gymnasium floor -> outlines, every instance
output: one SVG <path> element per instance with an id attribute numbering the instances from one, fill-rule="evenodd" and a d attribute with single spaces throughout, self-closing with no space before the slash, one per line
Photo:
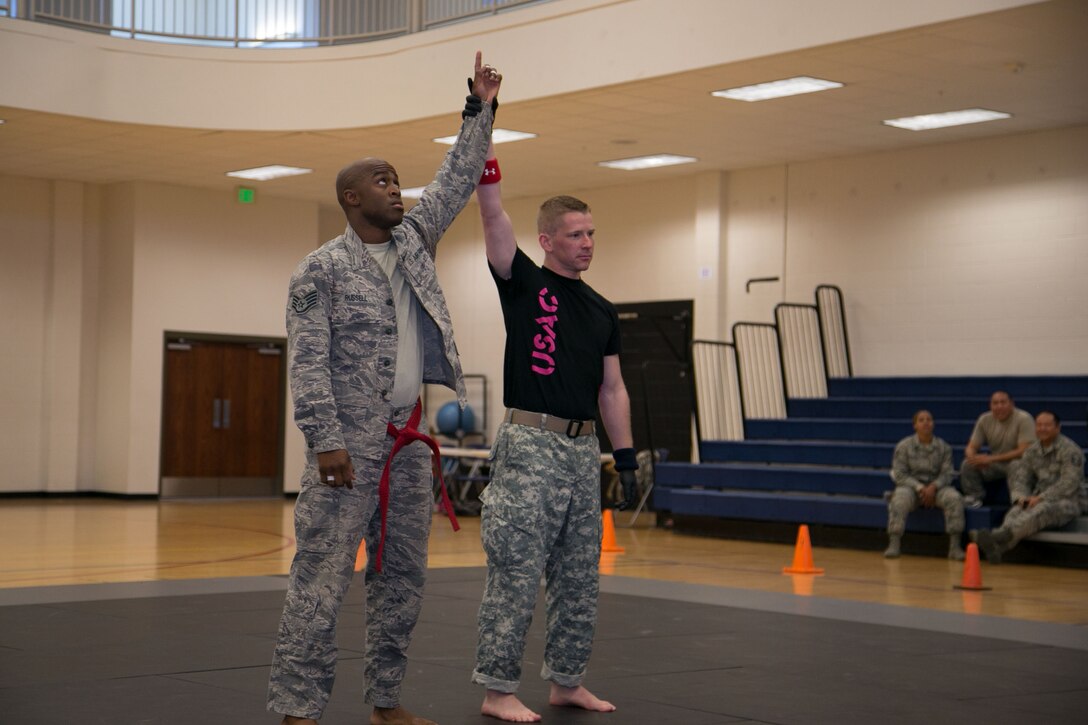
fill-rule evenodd
<path id="1" fill-rule="evenodd" d="M 625 553 L 604 556 L 599 628 L 587 686 L 618 705 L 618 712 L 603 716 L 549 707 L 539 672 L 542 647 L 539 615 L 526 654 L 522 698 L 552 723 L 916 723 L 1082 723 L 1088 702 L 1088 571 L 1035 566 L 981 564 L 985 592 L 956 591 L 964 565 L 926 556 L 887 561 L 877 553 L 822 548 L 813 540 L 815 563 L 827 571 L 823 576 L 786 576 L 780 570 L 792 561 L 793 546 L 690 537 L 651 527 L 648 514 L 627 529 L 629 515 L 620 514 L 616 536 Z M 293 548 L 290 501 L 155 502 L 88 499 L 5 499 L 0 507 L 0 723 L 277 723 L 263 705 L 273 639 Z M 497 722 L 477 715 L 481 692 L 468 683 L 483 574 L 477 518 L 462 518 L 463 531 L 453 534 L 444 518 L 436 517 L 431 542 L 431 571 L 424 612 L 412 647 L 405 705 L 444 724 Z M 323 723 L 364 723 L 369 709 L 361 703 L 362 586 L 354 586 L 341 619 L 339 681 Z"/>

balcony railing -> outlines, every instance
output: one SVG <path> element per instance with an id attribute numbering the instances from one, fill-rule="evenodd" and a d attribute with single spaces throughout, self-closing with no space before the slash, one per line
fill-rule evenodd
<path id="1" fill-rule="evenodd" d="M 362 42 L 422 31 L 447 24 L 494 14 L 520 6 L 540 3 L 548 0 L 0 0 L 0 15 L 63 25 L 88 31 L 153 41 L 247 48 L 291 48 Z"/>

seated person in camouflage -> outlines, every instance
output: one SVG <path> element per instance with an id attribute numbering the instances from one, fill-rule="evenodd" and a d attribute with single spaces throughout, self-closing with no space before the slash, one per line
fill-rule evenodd
<path id="1" fill-rule="evenodd" d="M 1084 456 L 1080 446 L 1060 433 L 1060 418 L 1052 412 L 1044 410 L 1035 417 L 1035 430 L 1038 440 L 1029 447 L 1009 478 L 1013 506 L 998 529 L 972 531 L 971 535 L 991 563 L 1000 563 L 1003 554 L 1014 547 L 1023 539 L 1045 528 L 1064 526 L 1088 509 L 1088 494 L 1085 489 Z"/>
<path id="2" fill-rule="evenodd" d="M 944 511 L 946 533 L 949 537 L 948 558 L 955 560 L 964 560 L 964 552 L 960 542 L 964 528 L 964 509 L 962 496 L 951 484 L 952 470 L 951 448 L 945 441 L 933 435 L 934 421 L 928 410 L 918 410 L 912 418 L 915 434 L 901 440 L 895 448 L 891 476 L 896 485 L 888 504 L 888 527 L 889 545 L 883 555 L 887 558 L 899 558 L 901 551 L 901 540 L 908 514 L 921 506 L 927 508 L 939 507 Z"/>
<path id="3" fill-rule="evenodd" d="M 995 391 L 990 398 L 990 411 L 981 415 L 977 421 L 965 450 L 965 455 L 960 474 L 960 485 L 966 505 L 970 508 L 978 508 L 982 505 L 985 493 L 984 482 L 1008 478 L 1012 465 L 1035 439 L 1031 416 L 1026 412 L 1016 408 L 1009 394 L 1004 391 Z M 989 455 L 981 452 L 983 445 L 990 449 Z"/>

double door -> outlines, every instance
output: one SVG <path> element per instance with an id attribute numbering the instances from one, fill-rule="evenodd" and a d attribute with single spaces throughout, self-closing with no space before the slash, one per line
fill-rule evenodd
<path id="1" fill-rule="evenodd" d="M 211 497 L 270 496 L 282 493 L 283 341 L 238 341 L 202 340 L 180 335 L 166 337 L 160 492 L 162 497 Z"/>

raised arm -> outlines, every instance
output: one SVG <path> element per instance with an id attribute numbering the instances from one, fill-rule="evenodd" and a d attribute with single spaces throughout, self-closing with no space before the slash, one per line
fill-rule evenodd
<path id="1" fill-rule="evenodd" d="M 468 201 L 480 178 L 490 140 L 493 117 L 491 102 L 497 93 L 502 77 L 492 66 L 482 65 L 482 54 L 477 51 L 475 59 L 475 74 L 472 84 L 472 95 L 467 100 L 461 130 L 456 141 L 447 154 L 433 181 L 425 189 L 419 202 L 405 217 L 405 221 L 414 225 L 423 237 L 431 256 L 435 255 L 437 244 L 442 235 Z"/>
<path id="2" fill-rule="evenodd" d="M 517 247 L 512 222 L 502 206 L 501 193 L 501 182 L 485 183 L 479 185 L 476 191 L 480 209 L 483 227 L 487 259 L 500 278 L 510 279 L 512 271 L 512 263 Z M 487 167 L 498 169 L 493 142 L 488 148 Z"/>

